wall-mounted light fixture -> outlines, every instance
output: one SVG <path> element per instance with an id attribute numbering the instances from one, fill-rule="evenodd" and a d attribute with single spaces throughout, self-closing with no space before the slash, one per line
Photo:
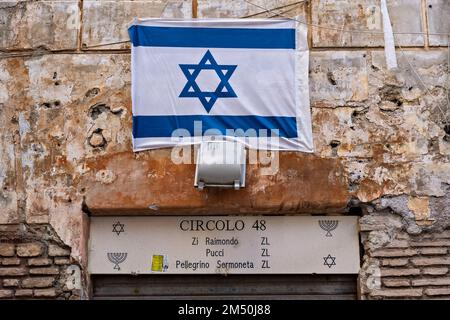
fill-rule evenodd
<path id="1" fill-rule="evenodd" d="M 246 151 L 244 145 L 238 142 L 224 141 L 209 141 L 202 142 L 198 150 L 194 186 L 200 189 L 207 187 L 214 187 L 239 189 L 245 187 L 246 159 Z"/>

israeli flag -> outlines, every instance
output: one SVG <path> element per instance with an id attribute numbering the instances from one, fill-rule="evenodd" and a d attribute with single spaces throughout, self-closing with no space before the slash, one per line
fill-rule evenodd
<path id="1" fill-rule="evenodd" d="M 292 20 L 284 19 L 215 19 L 195 20 L 135 19 L 128 28 L 132 46 L 132 85 L 133 141 L 134 151 L 199 143 L 212 137 L 241 142 L 251 148 L 275 150 L 287 150 L 312 152 L 313 148 L 309 101 L 308 74 L 308 53 L 305 27 Z"/>

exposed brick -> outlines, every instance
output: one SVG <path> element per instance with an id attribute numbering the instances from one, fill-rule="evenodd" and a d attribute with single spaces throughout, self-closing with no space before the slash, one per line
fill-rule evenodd
<path id="1" fill-rule="evenodd" d="M 446 238 L 450 239 L 450 230 L 447 230 L 443 231 L 444 232 L 434 234 L 434 237 L 439 239 Z"/>
<path id="2" fill-rule="evenodd" d="M 11 225 L 7 224 L 8 225 L 0 225 L 0 232 L 9 233 L 11 233 L 18 234 L 16 233 L 20 232 L 20 226 L 16 224 Z"/>
<path id="3" fill-rule="evenodd" d="M 0 268 L 0 276 L 18 276 L 25 275 L 27 274 L 27 270 L 25 268 L 21 267 L 10 267 L 8 268 Z"/>
<path id="4" fill-rule="evenodd" d="M 422 296 L 422 289 L 386 289 L 382 290 L 375 290 L 370 293 L 371 296 L 376 297 L 396 298 L 405 297 L 418 297 Z"/>
<path id="5" fill-rule="evenodd" d="M 446 277 L 444 278 L 429 278 L 417 279 L 413 279 L 411 283 L 412 283 L 413 286 L 425 286 L 432 285 L 439 286 L 450 285 L 450 278 Z"/>
<path id="6" fill-rule="evenodd" d="M 450 240 L 423 240 L 425 241 L 410 242 L 411 246 L 416 247 L 441 247 L 450 246 Z"/>
<path id="7" fill-rule="evenodd" d="M 391 242 L 385 247 L 388 248 L 409 248 L 409 244 L 408 241 L 404 240 L 395 240 Z"/>
<path id="8" fill-rule="evenodd" d="M 13 291 L 11 290 L 1 290 L 0 288 L 0 299 L 3 298 L 9 298 L 13 296 Z"/>
<path id="9" fill-rule="evenodd" d="M 447 268 L 434 268 L 430 267 L 432 268 L 424 268 L 422 271 L 423 274 L 428 275 L 443 275 L 448 273 L 449 269 Z"/>
<path id="10" fill-rule="evenodd" d="M 409 260 L 407 259 L 383 259 L 382 262 L 382 266 L 389 266 L 393 267 L 400 266 L 404 266 L 408 264 Z"/>
<path id="11" fill-rule="evenodd" d="M 28 259 L 28 265 L 33 266 L 47 266 L 52 264 L 52 260 L 47 258 L 32 258 Z"/>
<path id="12" fill-rule="evenodd" d="M 410 261 L 415 265 L 418 266 L 423 266 L 442 265 L 450 265 L 450 258 L 446 258 L 414 258 Z"/>
<path id="13" fill-rule="evenodd" d="M 0 243 L 0 256 L 5 257 L 9 257 L 14 256 L 15 252 L 14 244 L 10 244 Z"/>
<path id="14" fill-rule="evenodd" d="M 419 250 L 419 252 L 423 255 L 442 255 L 447 253 L 447 248 L 424 248 Z"/>
<path id="15" fill-rule="evenodd" d="M 15 287 L 19 286 L 19 280 L 17 279 L 4 279 L 3 282 L 3 286 L 6 287 Z"/>
<path id="16" fill-rule="evenodd" d="M 30 274 L 49 275 L 55 275 L 59 274 L 59 270 L 58 267 L 46 267 L 42 268 L 31 268 L 29 272 L 30 272 Z"/>
<path id="17" fill-rule="evenodd" d="M 38 289 L 34 290 L 34 296 L 37 297 L 54 297 L 56 296 L 56 292 L 55 289 Z"/>
<path id="18" fill-rule="evenodd" d="M 13 265 L 19 265 L 20 263 L 20 259 L 16 258 L 3 258 L 1 264 L 2 262 L 2 265 L 10 266 Z"/>
<path id="19" fill-rule="evenodd" d="M 450 295 L 450 288 L 436 288 L 432 289 L 430 288 L 425 290 L 425 294 L 431 296 L 449 295 Z"/>
<path id="20" fill-rule="evenodd" d="M 413 256 L 418 254 L 417 250 L 411 249 L 405 249 L 407 250 L 399 249 L 381 249 L 374 251 L 372 254 L 373 257 L 400 257 Z"/>
<path id="21" fill-rule="evenodd" d="M 23 280 L 22 283 L 22 287 L 25 288 L 42 288 L 51 287 L 53 284 L 55 280 L 53 277 L 37 277 L 35 278 L 28 278 Z"/>
<path id="22" fill-rule="evenodd" d="M 70 250 L 68 249 L 62 248 L 56 245 L 51 245 L 53 244 L 49 245 L 49 253 L 48 251 L 49 256 L 69 256 L 70 254 Z"/>
<path id="23" fill-rule="evenodd" d="M 55 257 L 54 260 L 54 264 L 59 265 L 66 265 L 71 263 L 69 258 Z"/>
<path id="24" fill-rule="evenodd" d="M 26 244 L 21 244 L 17 245 L 17 255 L 23 257 L 33 257 L 41 255 L 43 252 L 43 247 L 41 244 L 35 243 L 24 243 Z"/>
<path id="25" fill-rule="evenodd" d="M 401 268 L 383 268 L 385 269 L 381 269 L 381 274 L 383 277 L 388 276 L 400 276 L 419 275 L 420 273 L 420 269 L 406 268 L 405 269 Z"/>
<path id="26" fill-rule="evenodd" d="M 382 280 L 383 284 L 387 287 L 409 287 L 410 285 L 410 280 L 408 279 L 384 279 Z"/>
<path id="27" fill-rule="evenodd" d="M 15 295 L 17 297 L 31 297 L 33 295 L 33 291 L 30 289 L 18 289 L 20 290 L 16 290 Z"/>

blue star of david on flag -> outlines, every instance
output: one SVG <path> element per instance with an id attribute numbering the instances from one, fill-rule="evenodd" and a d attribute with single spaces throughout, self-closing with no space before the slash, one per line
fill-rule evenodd
<path id="1" fill-rule="evenodd" d="M 230 78 L 237 67 L 237 65 L 219 65 L 214 58 L 209 49 L 204 55 L 198 64 L 179 64 L 179 65 L 187 80 L 187 82 L 179 96 L 181 98 L 198 98 L 207 112 L 209 113 L 218 98 L 233 98 L 238 97 L 229 83 Z M 202 70 L 214 70 L 220 79 L 220 82 L 215 90 L 211 92 L 203 92 L 195 81 Z"/>

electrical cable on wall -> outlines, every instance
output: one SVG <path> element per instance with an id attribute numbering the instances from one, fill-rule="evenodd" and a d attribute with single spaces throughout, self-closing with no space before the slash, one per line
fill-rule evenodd
<path id="1" fill-rule="evenodd" d="M 300 23 L 313 27 L 343 32 L 348 32 L 353 34 L 358 33 L 381 34 L 386 36 L 384 31 L 382 32 L 375 32 L 367 30 L 350 30 L 342 28 L 334 28 L 326 27 L 309 23 L 293 18 L 287 17 L 282 14 L 278 14 L 278 16 L 285 18 L 294 20 Z M 446 35 L 448 38 L 449 54 L 447 68 L 447 77 L 449 77 L 450 71 L 450 32 L 444 33 L 440 32 L 436 33 L 421 33 L 413 32 L 409 33 L 405 32 L 393 32 L 389 30 L 392 35 L 400 35 L 404 34 L 409 35 Z M 403 56 L 409 65 L 412 71 L 430 96 L 432 95 L 422 78 L 416 70 L 400 45 L 397 45 L 401 51 Z M 442 118 L 438 116 L 438 122 L 442 121 L 445 130 L 450 130 L 450 119 L 440 105 L 437 105 L 438 109 L 442 115 Z M 394 46 L 393 39 L 391 39 L 392 43 L 389 45 L 391 46 L 386 55 L 388 58 L 387 64 L 389 69 L 396 69 L 397 67 L 396 58 L 394 62 L 392 55 L 393 55 L 392 50 L 396 49 L 391 47 Z M 266 11 L 268 9 L 247 0 L 242 0 L 247 3 L 255 6 Z M 450 110 L 450 100 L 449 93 L 450 89 L 447 86 L 447 109 Z M 390 24 L 390 21 L 384 19 L 383 24 Z M 384 10 L 387 16 L 387 6 Z M 276 8 L 270 10 L 275 12 Z M 305 2 L 310 0 L 305 0 Z"/>
<path id="2" fill-rule="evenodd" d="M 326 26 L 309 23 L 307 22 L 283 15 L 287 12 L 291 10 L 291 9 L 281 12 L 276 12 L 280 9 L 297 5 L 299 4 L 308 2 L 310 0 L 305 0 L 293 2 L 293 3 L 273 8 L 270 9 L 247 0 L 242 0 L 245 2 L 264 11 L 253 14 L 240 17 L 240 19 L 244 19 L 248 18 L 265 13 L 273 13 L 275 14 L 269 17 L 272 18 L 278 16 L 288 19 L 296 21 L 301 24 L 314 28 L 336 31 L 337 32 L 355 34 L 361 33 L 365 34 L 380 35 L 384 35 L 384 32 L 380 31 L 361 30 L 355 29 L 350 29 L 330 27 Z M 81 50 L 87 50 L 107 46 L 129 43 L 131 41 L 128 39 L 126 40 L 98 44 L 87 46 L 83 46 Z M 436 32 L 432 33 L 422 32 L 393 32 L 394 35 L 425 35 L 448 36 L 450 32 Z M 0 58 L 18 57 L 16 55 L 2 55 Z M 27 54 L 32 56 L 32 53 Z M 25 55 L 24 53 L 19 56 Z"/>

